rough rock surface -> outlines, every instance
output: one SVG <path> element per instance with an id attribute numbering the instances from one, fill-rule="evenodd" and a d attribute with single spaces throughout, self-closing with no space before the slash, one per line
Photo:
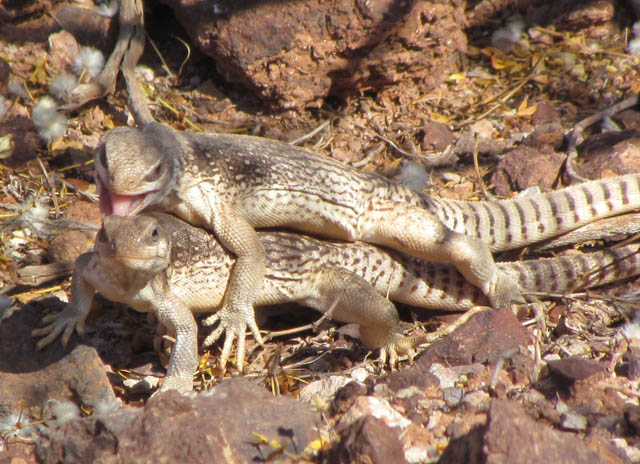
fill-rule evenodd
<path id="1" fill-rule="evenodd" d="M 50 431 L 46 439 L 37 444 L 38 457 L 45 463 L 66 462 L 93 462 L 98 459 L 102 462 L 211 462 L 245 463 L 265 460 L 270 456 L 269 462 L 286 462 L 293 456 L 300 455 L 311 442 L 319 437 L 316 427 L 320 425 L 320 418 L 309 406 L 286 397 L 275 397 L 244 379 L 233 379 L 222 383 L 207 393 L 183 395 L 173 391 L 159 394 L 147 402 L 144 408 L 129 408 L 105 414 L 72 420 Z M 260 437 L 266 437 L 266 444 L 260 441 Z"/>
<path id="2" fill-rule="evenodd" d="M 394 0 L 366 1 L 336 0 L 329 2 L 315 0 L 300 2 L 257 2 L 248 7 L 230 0 L 211 2 L 207 0 L 165 0 L 174 10 L 177 17 L 194 42 L 207 54 L 216 60 L 218 71 L 231 80 L 241 82 L 267 101 L 275 101 L 284 109 L 320 106 L 325 96 L 374 90 L 393 83 L 405 80 L 408 74 L 424 91 L 436 86 L 457 69 L 457 54 L 466 51 L 466 38 L 463 32 L 465 21 L 463 12 L 464 2 L 423 1 L 419 2 L 398 2 Z"/>

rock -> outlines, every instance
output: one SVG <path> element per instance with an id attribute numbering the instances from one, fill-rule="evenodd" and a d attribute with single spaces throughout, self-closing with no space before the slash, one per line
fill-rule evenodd
<path id="1" fill-rule="evenodd" d="M 70 223 L 70 227 L 78 226 L 88 230 L 66 230 L 61 232 L 54 237 L 49 246 L 48 255 L 49 259 L 53 262 L 66 261 L 74 261 L 81 254 L 89 251 L 92 249 L 97 230 L 101 225 L 102 220 L 98 204 L 80 200 L 75 200 L 65 211 L 65 217 Z"/>
<path id="2" fill-rule="evenodd" d="M 327 463 L 381 464 L 394 463 L 402 464 L 408 462 L 405 458 L 398 429 L 389 427 L 384 421 L 372 416 L 366 416 L 351 425 L 341 434 L 343 438 L 328 455 Z"/>
<path id="3" fill-rule="evenodd" d="M 329 377 L 314 381 L 304 386 L 300 391 L 298 397 L 299 400 L 311 403 L 315 400 L 316 397 L 319 397 L 326 401 L 332 400 L 337 392 L 343 387 L 352 381 L 348 377 L 335 375 Z"/>
<path id="4" fill-rule="evenodd" d="M 38 457 L 44 462 L 72 461 L 79 462 L 93 462 L 98 459 L 103 462 L 200 462 L 220 460 L 239 463 L 262 461 L 275 450 L 270 443 L 261 442 L 260 437 L 275 441 L 292 455 L 301 455 L 310 442 L 318 438 L 319 415 L 308 406 L 290 398 L 274 396 L 244 379 L 229 379 L 206 393 L 182 395 L 175 391 L 163 392 L 150 399 L 143 408 L 131 408 L 71 421 L 48 432 L 48 437 L 37 444 Z M 283 462 L 291 459 L 282 453 L 273 453 L 268 462 Z"/>
<path id="5" fill-rule="evenodd" d="M 337 426 L 337 430 L 341 431 L 351 426 L 365 416 L 373 416 L 384 421 L 390 427 L 396 427 L 404 430 L 411 422 L 398 412 L 384 399 L 372 396 L 358 396 L 353 404 L 340 420 Z"/>
<path id="6" fill-rule="evenodd" d="M 474 316 L 465 324 L 452 333 L 435 342 L 424 351 L 415 364 L 407 370 L 413 370 L 428 371 L 430 366 L 437 362 L 448 366 L 469 365 L 475 363 L 493 363 L 504 356 L 506 352 L 529 344 L 529 336 L 510 309 L 503 310 L 488 310 Z"/>
<path id="7" fill-rule="evenodd" d="M 573 356 L 567 358 L 549 361 L 547 364 L 551 373 L 564 379 L 571 382 L 588 378 L 596 373 L 604 370 L 607 367 L 596 361 L 585 359 L 578 356 Z"/>
<path id="8" fill-rule="evenodd" d="M 426 122 L 422 129 L 423 133 L 421 147 L 423 151 L 429 150 L 438 151 L 443 151 L 449 146 L 455 143 L 456 138 L 449 128 L 444 124 L 429 120 Z"/>
<path id="9" fill-rule="evenodd" d="M 64 30 L 50 35 L 48 40 L 50 52 L 50 60 L 54 69 L 57 69 L 58 71 L 69 70 L 74 58 L 78 53 L 80 47 L 74 36 L 66 30 Z"/>
<path id="10" fill-rule="evenodd" d="M 540 102 L 534 114 L 532 115 L 531 120 L 532 125 L 536 127 L 542 124 L 556 122 L 560 122 L 560 114 L 558 110 L 552 105 L 546 102 Z"/>
<path id="11" fill-rule="evenodd" d="M 558 431 L 543 423 L 536 422 L 516 402 L 503 400 L 493 400 L 490 407 L 487 424 L 473 429 L 467 434 L 452 441 L 443 454 L 439 462 L 443 464 L 460 462 L 493 464 L 522 462 L 531 463 L 547 463 L 554 462 L 591 464 L 610 462 L 623 462 L 623 460 L 606 460 L 597 453 L 588 447 L 588 443 L 571 433 Z"/>
<path id="12" fill-rule="evenodd" d="M 12 153 L 7 158 L 2 160 L 3 164 L 6 164 L 11 167 L 16 167 L 36 158 L 38 155 L 38 149 L 43 145 L 35 130 L 35 127 L 31 119 L 20 117 L 0 121 L 0 137 L 6 136 L 10 136 L 13 149 Z"/>
<path id="13" fill-rule="evenodd" d="M 504 159 L 499 162 L 492 177 L 492 182 L 495 186 L 495 193 L 502 196 L 511 196 L 514 192 L 518 192 L 537 185 L 543 189 L 550 189 L 556 184 L 566 157 L 547 148 L 537 149 L 523 145 L 507 153 Z"/>
<path id="14" fill-rule="evenodd" d="M 617 132 L 608 132 L 591 136 L 578 146 L 579 155 L 576 170 L 583 177 L 594 179 L 632 173 L 640 172 L 640 130 L 625 130 Z"/>
<path id="15" fill-rule="evenodd" d="M 35 345 L 36 339 L 31 336 L 31 331 L 41 325 L 40 319 L 42 314 L 38 312 L 35 306 L 25 306 L 20 308 L 10 309 L 0 322 L 0 392 L 0 414 L 14 413 L 18 414 L 22 411 L 25 417 L 38 418 L 49 409 L 51 401 L 75 401 L 90 409 L 99 408 L 116 401 L 104 364 L 93 347 L 78 344 L 73 338 L 66 349 L 59 341 L 53 342 L 46 350 L 36 351 Z"/>
<path id="16" fill-rule="evenodd" d="M 243 83 L 266 101 L 275 101 L 282 108 L 319 107 L 327 95 L 352 94 L 365 87 L 375 90 L 409 78 L 426 90 L 434 88 L 459 67 L 456 55 L 466 49 L 464 2 L 444 2 L 432 1 L 399 3 L 392 0 L 382 0 L 374 2 L 342 0 L 328 3 L 318 0 L 287 3 L 286 8 L 276 2 L 257 2 L 250 9 L 231 1 L 185 0 L 163 0 L 175 10 L 177 18 L 194 42 L 208 55 L 216 60 L 218 70 L 229 80 Z"/>
<path id="17" fill-rule="evenodd" d="M 367 389 L 364 385 L 356 381 L 352 381 L 341 388 L 335 394 L 332 406 L 332 410 L 333 414 L 343 413 L 353 406 L 354 403 L 358 397 L 366 395 Z"/>

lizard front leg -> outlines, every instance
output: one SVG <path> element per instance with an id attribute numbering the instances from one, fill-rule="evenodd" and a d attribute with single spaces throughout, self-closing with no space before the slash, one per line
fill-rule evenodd
<path id="1" fill-rule="evenodd" d="M 390 247 L 422 259 L 437 262 L 452 263 L 470 283 L 480 288 L 487 297 L 494 308 L 503 307 L 513 302 L 524 302 L 521 290 L 518 285 L 497 267 L 487 244 L 478 239 L 454 231 L 448 228 L 431 212 L 402 203 L 376 199 L 362 216 L 357 238 L 369 242 Z"/>
<path id="2" fill-rule="evenodd" d="M 230 251 L 236 255 L 236 261 L 231 272 L 222 308 L 217 312 L 203 321 L 204 325 L 212 325 L 218 322 L 218 326 L 204 341 L 205 347 L 212 344 L 225 332 L 225 340 L 220 360 L 220 365 L 224 371 L 230 355 L 234 339 L 237 338 L 237 363 L 238 369 L 241 373 L 244 367 L 245 347 L 245 335 L 248 327 L 258 343 L 263 344 L 263 340 L 260 334 L 255 318 L 254 304 L 263 285 L 266 263 L 266 258 L 264 250 L 257 234 L 252 225 L 232 206 L 222 203 L 216 210 L 213 216 L 213 229 L 220 242 Z"/>
<path id="3" fill-rule="evenodd" d="M 174 389 L 183 392 L 193 390 L 193 376 L 198 366 L 197 337 L 197 325 L 191 310 L 172 294 L 162 277 L 158 276 L 150 283 L 153 294 L 152 306 L 158 318 L 158 322 L 165 326 L 169 332 L 175 335 L 175 342 L 170 356 L 167 374 L 159 391 Z"/>
<path id="4" fill-rule="evenodd" d="M 91 272 L 90 267 L 93 255 L 91 252 L 80 255 L 75 262 L 71 291 L 71 298 L 69 303 L 64 310 L 57 314 L 45 316 L 41 321 L 48 326 L 32 330 L 32 336 L 36 337 L 45 336 L 36 343 L 37 349 L 42 349 L 62 334 L 62 343 L 66 347 L 71 336 L 75 329 L 80 335 L 84 335 L 85 322 L 90 310 L 95 294 L 95 290 L 91 283 L 87 280 L 87 273 Z"/>

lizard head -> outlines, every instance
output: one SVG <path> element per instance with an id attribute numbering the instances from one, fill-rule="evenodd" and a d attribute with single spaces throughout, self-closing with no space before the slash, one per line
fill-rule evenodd
<path id="1" fill-rule="evenodd" d="M 103 215 L 133 216 L 147 207 L 163 200 L 177 184 L 182 174 L 182 163 L 181 148 L 178 133 L 168 126 L 156 123 L 151 123 L 137 128 L 121 127 L 114 129 L 105 135 L 94 156 L 96 184 L 100 198 L 100 205 Z"/>
<path id="2" fill-rule="evenodd" d="M 148 278 L 162 271 L 169 265 L 171 257 L 171 239 L 169 234 L 154 217 L 143 215 L 128 217 L 112 216 L 104 217 L 103 225 L 96 238 L 94 253 L 102 260 L 107 260 L 114 265 L 122 267 L 130 271 L 134 271 L 136 278 Z"/>

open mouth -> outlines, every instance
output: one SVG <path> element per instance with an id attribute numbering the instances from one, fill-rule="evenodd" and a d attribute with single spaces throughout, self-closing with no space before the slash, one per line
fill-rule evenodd
<path id="1" fill-rule="evenodd" d="M 99 198 L 99 202 L 101 213 L 105 216 L 117 215 L 118 216 L 133 216 L 145 207 L 144 201 L 148 194 L 146 193 L 135 195 L 123 195 L 112 192 L 106 187 L 98 176 L 96 182 L 98 188 Z"/>
<path id="2" fill-rule="evenodd" d="M 138 213 L 144 206 L 144 199 L 146 198 L 146 194 L 133 195 L 120 195 L 105 189 L 101 189 L 100 194 L 100 208 L 103 215 L 108 216 L 112 215 L 123 216 L 132 216 Z"/>

